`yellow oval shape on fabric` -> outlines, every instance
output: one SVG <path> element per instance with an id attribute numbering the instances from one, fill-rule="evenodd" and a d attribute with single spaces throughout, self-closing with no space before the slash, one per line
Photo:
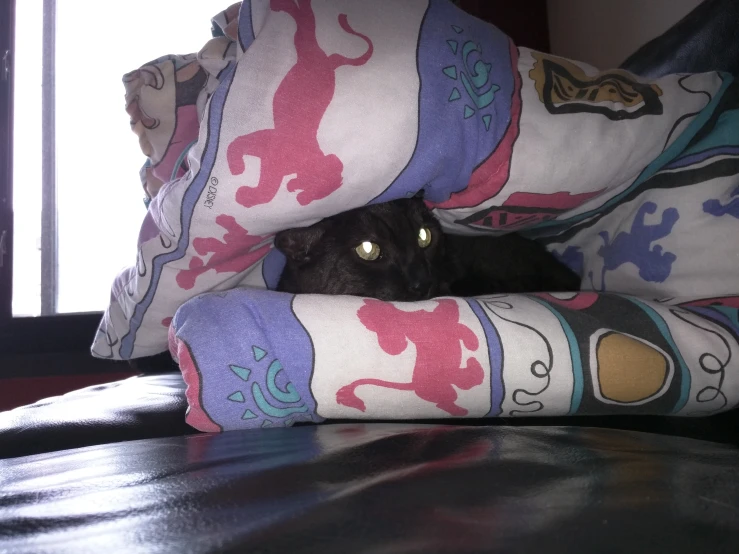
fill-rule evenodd
<path id="1" fill-rule="evenodd" d="M 668 362 L 662 353 L 646 344 L 629 336 L 616 333 L 611 333 L 601 338 L 598 344 L 597 351 L 598 375 L 601 393 L 604 398 L 621 403 L 631 403 L 645 400 L 659 392 L 665 383 L 669 369 Z"/>

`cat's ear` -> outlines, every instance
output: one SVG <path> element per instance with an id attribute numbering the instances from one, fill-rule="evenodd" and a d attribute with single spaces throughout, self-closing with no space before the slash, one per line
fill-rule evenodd
<path id="1" fill-rule="evenodd" d="M 304 263 L 310 260 L 311 251 L 323 236 L 326 230 L 326 226 L 319 223 L 309 227 L 289 229 L 279 232 L 275 237 L 275 247 L 285 255 L 289 259 L 297 263 Z"/>

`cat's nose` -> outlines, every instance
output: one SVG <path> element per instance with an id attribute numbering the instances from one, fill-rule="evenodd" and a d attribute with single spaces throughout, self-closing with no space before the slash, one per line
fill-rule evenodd
<path id="1" fill-rule="evenodd" d="M 420 298 L 427 297 L 432 285 L 431 278 L 428 271 L 425 267 L 418 265 L 418 266 L 410 268 L 406 274 L 406 282 L 410 293 Z"/>
<path id="2" fill-rule="evenodd" d="M 431 282 L 427 279 L 417 279 L 410 282 L 410 287 L 409 287 L 412 292 L 418 295 L 423 296 L 427 295 L 431 287 Z"/>

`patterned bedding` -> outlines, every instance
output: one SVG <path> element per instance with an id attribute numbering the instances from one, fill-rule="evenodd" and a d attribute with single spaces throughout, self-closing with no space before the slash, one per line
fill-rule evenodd
<path id="1" fill-rule="evenodd" d="M 125 76 L 127 107 L 147 161 L 141 173 L 149 207 L 141 228 L 137 262 L 118 276 L 92 349 L 95 356 L 122 359 L 156 354 L 170 347 L 188 384 L 189 422 L 201 430 L 222 430 L 345 417 L 405 418 L 627 413 L 705 415 L 735 407 L 739 399 L 739 86 L 729 74 L 671 75 L 649 83 L 620 70 L 599 72 L 588 65 L 517 47 L 497 29 L 462 12 L 447 0 L 313 0 L 245 0 L 213 18 L 214 38 L 196 55 L 162 57 Z M 521 231 L 540 241 L 582 276 L 582 293 L 571 295 L 505 295 L 471 299 L 447 298 L 409 304 L 348 297 L 294 296 L 273 292 L 284 261 L 271 245 L 273 233 L 363 205 L 410 196 L 421 190 L 447 232 L 467 234 Z"/>

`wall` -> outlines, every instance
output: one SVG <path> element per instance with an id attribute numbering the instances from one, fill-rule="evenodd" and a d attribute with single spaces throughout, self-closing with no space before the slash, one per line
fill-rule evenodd
<path id="1" fill-rule="evenodd" d="M 617 68 L 627 57 L 645 43 L 661 34 L 700 4 L 701 0 L 547 0 L 548 9 L 551 52 L 557 55 L 585 62 L 601 69 Z"/>
<path id="2" fill-rule="evenodd" d="M 547 0 L 518 0 L 514 2 L 499 0 L 458 0 L 457 4 L 465 11 L 496 26 L 513 40 L 517 46 L 521 46 L 544 52 L 550 52 L 547 10 Z"/>

